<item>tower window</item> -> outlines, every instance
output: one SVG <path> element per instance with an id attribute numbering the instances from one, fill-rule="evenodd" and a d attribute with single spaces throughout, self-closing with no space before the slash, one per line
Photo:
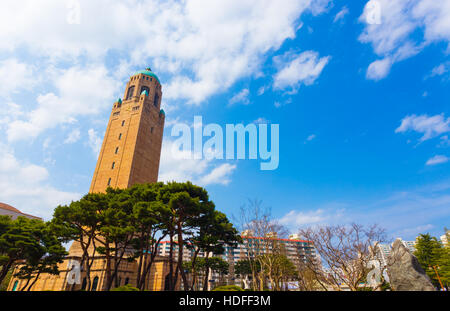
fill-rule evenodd
<path id="1" fill-rule="evenodd" d="M 128 100 L 128 99 L 132 98 L 133 94 L 134 94 L 134 90 L 135 86 L 130 86 L 128 90 L 126 99 Z"/>
<path id="2" fill-rule="evenodd" d="M 123 120 L 121 126 L 124 126 L 125 122 L 125 120 Z"/>
<path id="3" fill-rule="evenodd" d="M 146 86 L 142 86 L 141 89 L 140 94 L 142 94 L 142 92 L 147 91 L 147 94 L 150 94 L 150 91 L 148 87 Z"/>
<path id="4" fill-rule="evenodd" d="M 119 135 L 119 138 L 117 139 L 121 140 L 122 134 L 121 132 Z"/>
<path id="5" fill-rule="evenodd" d="M 153 133 L 154 129 L 154 127 L 151 127 L 151 133 Z"/>
<path id="6" fill-rule="evenodd" d="M 154 105 L 156 107 L 158 107 L 159 100 L 159 96 L 156 92 L 155 94 Z"/>
<path id="7" fill-rule="evenodd" d="M 110 186 L 111 184 L 111 178 L 109 178 L 108 181 L 107 185 Z"/>
<path id="8" fill-rule="evenodd" d="M 120 147 L 116 147 L 115 152 L 115 154 L 118 154 L 119 148 Z"/>
<path id="9" fill-rule="evenodd" d="M 96 276 L 93 281 L 92 287 L 92 291 L 96 291 L 97 289 L 99 278 L 100 277 Z"/>
<path id="10" fill-rule="evenodd" d="M 111 169 L 114 169 L 115 165 L 115 161 L 114 163 L 113 161 Z"/>

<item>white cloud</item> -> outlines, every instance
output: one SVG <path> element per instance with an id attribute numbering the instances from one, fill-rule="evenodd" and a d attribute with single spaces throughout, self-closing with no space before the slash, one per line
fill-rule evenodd
<path id="1" fill-rule="evenodd" d="M 11 122 L 22 116 L 24 113 L 21 106 L 13 102 L 6 102 L 6 104 L 4 104 L 0 110 L 0 127 L 6 127 Z"/>
<path id="2" fill-rule="evenodd" d="M 433 75 L 431 76 L 440 75 L 441 75 L 445 73 L 449 69 L 445 68 L 447 67 L 446 64 L 440 64 L 440 65 L 434 68 L 433 69 L 431 74 Z"/>
<path id="3" fill-rule="evenodd" d="M 267 88 L 267 86 L 262 86 L 258 89 L 257 93 L 259 97 L 260 96 L 264 94 Z"/>
<path id="4" fill-rule="evenodd" d="M 15 120 L 8 124 L 7 134 L 9 141 L 14 141 L 27 139 L 36 137 L 47 129 L 53 128 L 61 124 L 72 123 L 80 116 L 96 114 L 103 109 L 112 105 L 111 101 L 114 93 L 118 87 L 118 82 L 108 76 L 106 69 L 102 66 L 93 66 L 86 68 L 72 67 L 59 73 L 56 73 L 52 79 L 59 94 L 49 93 L 37 96 L 37 107 L 31 111 L 27 112 L 25 118 Z"/>
<path id="5" fill-rule="evenodd" d="M 235 170 L 237 166 L 234 164 L 225 163 L 215 168 L 211 170 L 211 172 L 204 176 L 199 180 L 199 184 L 204 185 L 215 184 L 219 184 L 226 185 L 231 182 L 230 177 L 231 173 Z"/>
<path id="6" fill-rule="evenodd" d="M 288 52 L 281 56 L 274 57 L 274 61 L 279 69 L 279 70 L 274 77 L 274 89 L 284 89 L 288 87 L 292 88 L 293 92 L 296 92 L 300 84 L 309 85 L 313 84 L 315 80 L 319 77 L 323 69 L 328 62 L 330 58 L 329 56 L 320 58 L 317 52 L 313 51 L 306 51 L 300 54 L 295 54 Z"/>
<path id="7" fill-rule="evenodd" d="M 257 118 L 257 119 L 253 121 L 253 123 L 258 124 L 268 124 L 269 122 L 266 118 L 262 117 L 261 117 Z"/>
<path id="8" fill-rule="evenodd" d="M 426 233 L 430 230 L 434 228 L 435 228 L 435 226 L 431 224 L 424 224 L 426 225 L 421 225 L 414 227 L 402 229 L 396 232 L 396 236 L 402 237 L 407 236 L 418 236 L 419 233 Z"/>
<path id="9" fill-rule="evenodd" d="M 349 12 L 348 8 L 345 5 L 335 16 L 334 20 L 333 21 L 335 24 L 338 21 L 342 21 Z"/>
<path id="10" fill-rule="evenodd" d="M 324 214 L 325 214 L 324 210 L 318 209 L 319 210 L 305 212 L 297 211 L 293 210 L 289 212 L 280 219 L 280 223 L 286 225 L 291 225 L 300 226 L 316 224 L 324 222 L 326 218 Z"/>
<path id="11" fill-rule="evenodd" d="M 250 101 L 248 97 L 249 93 L 249 91 L 246 87 L 245 89 L 243 89 L 238 93 L 233 96 L 229 101 L 229 105 L 241 104 L 246 105 L 250 104 Z"/>
<path id="12" fill-rule="evenodd" d="M 316 135 L 314 134 L 312 134 L 307 137 L 305 143 L 304 141 L 305 144 L 310 141 L 311 141 L 316 138 Z"/>
<path id="13" fill-rule="evenodd" d="M 367 70 L 366 76 L 368 79 L 375 80 L 379 80 L 385 78 L 389 73 L 392 64 L 392 60 L 388 57 L 383 59 L 372 62 L 369 66 Z"/>
<path id="14" fill-rule="evenodd" d="M 118 2 L 110 0 L 88 1 L 80 1 L 80 24 L 68 24 L 68 16 L 74 12 L 66 6 L 65 1 L 43 0 L 38 2 L 31 0 L 18 2 L 13 0 L 4 0 L 0 5 L 0 51 L 12 52 L 19 47 L 25 47 L 32 51 L 36 56 L 54 59 L 72 59 L 82 55 L 94 59 L 101 59 L 110 51 L 128 52 L 133 47 L 130 58 L 121 62 L 117 69 L 117 76 L 125 75 L 130 69 L 137 65 L 142 66 L 144 61 L 151 61 L 155 71 L 161 74 L 169 74 L 169 81 L 165 81 L 165 100 L 187 99 L 188 103 L 200 103 L 213 94 L 226 91 L 237 79 L 258 73 L 266 52 L 278 49 L 286 39 L 294 38 L 297 27 L 300 23 L 299 18 L 305 13 L 320 14 L 326 10 L 331 0 L 291 0 L 283 1 L 283 5 L 270 0 L 251 0 L 242 2 L 238 0 L 216 1 L 191 0 L 187 1 L 163 1 L 151 0 Z M 172 76 L 174 72 L 180 73 Z"/>
<path id="15" fill-rule="evenodd" d="M 294 231 L 298 230 L 301 227 L 306 227 L 319 225 L 332 224 L 339 222 L 344 220 L 344 215 L 345 209 L 343 209 L 344 204 L 338 203 L 325 204 L 325 208 L 320 208 L 313 210 L 302 211 L 296 210 L 292 210 L 279 219 L 280 224 L 282 224 Z"/>
<path id="16" fill-rule="evenodd" d="M 445 118 L 443 114 L 430 117 L 426 115 L 419 115 L 421 116 L 411 115 L 406 117 L 402 119 L 401 124 L 395 131 L 397 133 L 403 133 L 410 130 L 418 132 L 424 134 L 419 141 L 424 141 L 440 135 L 444 133 L 450 132 L 450 118 Z"/>
<path id="17" fill-rule="evenodd" d="M 81 195 L 77 193 L 61 191 L 53 187 L 48 184 L 49 173 L 46 168 L 33 164 L 19 161 L 7 147 L 2 145 L 2 151 L 0 154 L 0 195 L 1 201 L 11 205 L 26 213 L 42 217 L 48 220 L 51 216 L 55 207 L 60 204 L 68 203 L 72 200 L 80 199 Z"/>
<path id="18" fill-rule="evenodd" d="M 450 159 L 449 157 L 442 155 L 437 155 L 429 159 L 426 163 L 427 166 L 435 165 L 445 163 L 449 161 Z"/>
<path id="19" fill-rule="evenodd" d="M 439 142 L 438 147 L 446 147 L 450 146 L 450 140 L 448 135 L 444 135 L 440 137 L 440 144 Z"/>
<path id="20" fill-rule="evenodd" d="M 450 40 L 450 1 L 436 1 L 420 0 L 422 1 L 417 1 L 417 5 L 413 9 L 413 16 L 421 21 L 425 27 L 425 41 L 430 42 L 441 40 L 448 41 Z"/>
<path id="21" fill-rule="evenodd" d="M 238 167 L 234 164 L 225 163 L 218 165 L 211 159 L 204 158 L 202 159 L 194 159 L 191 152 L 179 150 L 178 151 L 174 142 L 166 138 L 164 139 L 162 148 L 159 175 L 159 180 L 164 182 L 173 181 L 183 182 L 188 181 L 204 186 L 214 184 L 220 184 L 225 185 L 229 183 L 232 172 Z"/>
<path id="22" fill-rule="evenodd" d="M 382 198 L 373 200 L 369 198 L 358 200 L 350 199 L 345 203 L 332 202 L 328 204 L 322 204 L 312 210 L 310 206 L 304 208 L 298 207 L 281 217 L 281 222 L 294 232 L 300 227 L 306 227 L 320 225 L 348 224 L 353 222 L 365 225 L 378 224 L 387 230 L 388 235 L 392 238 L 400 237 L 407 240 L 414 238 L 425 230 L 434 229 L 428 224 L 442 223 L 442 219 L 447 219 L 450 215 L 450 197 L 449 192 L 450 184 L 448 180 L 439 183 L 407 189 L 400 190 L 382 195 Z M 431 232 L 434 236 L 442 231 L 442 226 Z"/>
<path id="23" fill-rule="evenodd" d="M 450 62 L 447 61 L 447 62 L 442 63 L 432 69 L 430 73 L 424 78 L 426 79 L 431 78 L 437 76 L 441 76 L 445 74 L 449 71 L 450 66 Z"/>
<path id="24" fill-rule="evenodd" d="M 9 97 L 12 93 L 16 93 L 22 90 L 27 90 L 36 84 L 33 67 L 19 61 L 15 58 L 11 58 L 1 61 L 0 62 L 0 96 L 5 97 Z"/>
<path id="25" fill-rule="evenodd" d="M 81 133 L 79 129 L 77 128 L 75 128 L 69 133 L 67 137 L 64 141 L 65 144 L 69 144 L 77 142 L 80 138 L 81 137 Z"/>
<path id="26" fill-rule="evenodd" d="M 102 142 L 102 138 L 98 136 L 97 132 L 93 129 L 89 129 L 88 132 L 88 143 L 89 145 L 96 157 L 98 156 L 101 148 Z"/>
<path id="27" fill-rule="evenodd" d="M 360 42 L 371 44 L 376 54 L 384 59 L 391 59 L 391 65 L 397 62 L 415 55 L 420 52 L 423 48 L 431 43 L 438 41 L 443 41 L 448 43 L 450 40 L 450 1 L 408 0 L 377 0 L 378 6 L 380 10 L 380 23 L 368 23 L 375 12 L 373 4 L 376 1 L 369 1 L 364 9 L 363 13 L 360 17 L 360 22 L 365 23 L 365 29 L 359 37 Z M 384 78 L 389 73 L 390 67 L 385 63 L 379 72 L 383 74 L 375 75 L 375 81 Z M 412 35 L 418 30 L 424 30 L 424 36 L 418 39 L 416 35 Z M 373 75 L 368 73 L 366 78 L 371 79 Z"/>

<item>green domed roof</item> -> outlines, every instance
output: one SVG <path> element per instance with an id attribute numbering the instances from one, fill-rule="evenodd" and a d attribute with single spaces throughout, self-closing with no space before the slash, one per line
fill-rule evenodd
<path id="1" fill-rule="evenodd" d="M 146 69 L 135 72 L 134 75 L 143 74 L 148 76 L 153 77 L 160 83 L 160 81 L 156 74 L 152 72 L 150 68 L 146 68 Z"/>

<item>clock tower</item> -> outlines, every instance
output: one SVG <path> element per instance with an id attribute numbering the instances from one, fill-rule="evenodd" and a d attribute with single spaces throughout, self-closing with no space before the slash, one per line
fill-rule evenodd
<path id="1" fill-rule="evenodd" d="M 113 105 L 106 131 L 89 191 L 93 193 L 105 192 L 108 187 L 117 188 L 127 188 L 137 183 L 157 182 L 165 117 L 164 111 L 160 109 L 162 94 L 160 80 L 149 68 L 137 72 L 131 77 L 126 86 L 123 100 L 119 98 Z"/>

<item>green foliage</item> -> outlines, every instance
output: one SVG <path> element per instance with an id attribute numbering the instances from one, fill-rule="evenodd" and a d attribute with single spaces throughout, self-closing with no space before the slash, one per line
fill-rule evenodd
<path id="1" fill-rule="evenodd" d="M 127 285 L 122 286 L 111 289 L 111 291 L 139 291 L 139 289 L 130 285 L 131 284 L 127 284 Z"/>
<path id="2" fill-rule="evenodd" d="M 415 246 L 417 250 L 413 253 L 417 258 L 422 266 L 423 266 L 425 270 L 429 267 L 435 265 L 437 260 L 439 251 L 442 246 L 435 237 L 431 237 L 430 234 L 420 234 L 418 238 Z"/>
<path id="3" fill-rule="evenodd" d="M 389 283 L 384 280 L 383 281 L 383 282 L 380 288 L 380 291 L 385 291 L 392 290 L 390 283 Z"/>
<path id="4" fill-rule="evenodd" d="M 0 255 L 1 253 L 0 263 L 1 267 L 0 272 L 0 283 L 5 278 L 8 272 L 14 265 L 20 261 L 22 267 L 13 275 L 20 278 L 30 280 L 41 273 L 59 274 L 57 265 L 62 262 L 64 257 L 67 253 L 62 245 L 62 239 L 52 231 L 52 227 L 50 223 L 46 223 L 40 220 L 19 217 L 15 220 L 8 220 L 2 217 L 0 220 Z"/>
<path id="5" fill-rule="evenodd" d="M 161 202 L 169 208 L 170 212 L 169 222 L 166 225 L 166 231 L 171 242 L 175 237 L 178 245 L 177 262 L 177 267 L 170 266 L 169 283 L 169 288 L 174 289 L 175 281 L 175 277 L 179 272 L 185 289 L 193 288 L 193 284 L 189 284 L 182 264 L 183 250 L 186 247 L 194 249 L 195 255 L 189 270 L 194 271 L 196 266 L 197 255 L 200 251 L 209 252 L 220 254 L 224 251 L 223 245 L 226 244 L 230 245 L 240 240 L 236 230 L 223 213 L 216 211 L 214 203 L 210 200 L 207 192 L 204 188 L 196 186 L 189 182 L 183 183 L 171 182 L 161 188 L 160 195 Z M 169 258 L 175 255 L 171 252 L 169 252 Z M 204 278 L 207 278 L 208 269 Z"/>
<path id="6" fill-rule="evenodd" d="M 234 285 L 225 285 L 227 286 L 221 286 L 217 287 L 212 291 L 244 291 L 241 287 Z"/>
<path id="7" fill-rule="evenodd" d="M 6 291 L 8 287 L 10 280 L 12 277 L 13 271 L 12 267 L 8 272 L 2 283 L 0 285 L 0 291 Z"/>
<path id="8" fill-rule="evenodd" d="M 174 290 L 176 275 L 181 274 L 185 287 L 189 289 L 183 269 L 192 269 L 196 267 L 195 259 L 190 268 L 182 261 L 183 247 L 194 247 L 197 253 L 201 251 L 220 253 L 224 250 L 222 245 L 235 243 L 240 240 L 237 231 L 222 212 L 216 211 L 214 203 L 210 200 L 206 190 L 189 182 L 183 183 L 170 182 L 166 183 L 137 184 L 127 189 L 107 189 L 106 193 L 89 194 L 67 206 L 58 206 L 55 210 L 52 226 L 66 241 L 74 240 L 80 243 L 83 250 L 83 266 L 89 276 L 93 253 L 88 250 L 94 248 L 99 253 L 104 255 L 106 260 L 106 290 L 118 285 L 117 273 L 119 264 L 124 261 L 137 261 L 139 268 L 136 286 L 142 290 L 157 252 L 159 242 L 166 237 L 178 244 L 178 253 L 169 252 L 170 264 L 169 288 Z M 229 268 L 216 259 L 211 259 L 203 264 L 224 273 Z M 133 248 L 133 254 L 127 251 Z"/>
<path id="9" fill-rule="evenodd" d="M 414 253 L 422 267 L 430 278 L 436 287 L 441 287 L 436 272 L 436 270 L 444 286 L 449 286 L 450 282 L 450 257 L 448 248 L 446 248 L 438 241 L 436 237 L 433 237 L 429 234 L 420 234 L 415 245 L 416 249 Z"/>
<path id="10" fill-rule="evenodd" d="M 279 275 L 283 277 L 292 278 L 297 277 L 298 275 L 297 270 L 294 264 L 288 259 L 286 255 L 282 254 L 273 254 L 272 256 L 272 260 L 273 264 L 271 268 L 271 274 L 275 275 L 275 276 Z"/>
<path id="11" fill-rule="evenodd" d="M 441 281 L 446 288 L 450 290 L 450 247 L 446 246 L 448 247 L 443 247 L 441 248 L 439 253 L 439 257 L 437 260 L 437 264 L 436 269 L 439 274 Z"/>
<path id="12" fill-rule="evenodd" d="M 200 251 L 223 254 L 225 245 L 234 245 L 241 240 L 236 230 L 224 214 L 216 210 L 205 189 L 189 182 L 183 183 L 171 182 L 166 184 L 162 183 L 138 184 L 126 189 L 116 189 L 108 188 L 105 193 L 89 193 L 79 200 L 66 205 L 58 206 L 54 211 L 53 220 L 49 223 L 20 217 L 14 221 L 4 216 L 0 216 L 0 282 L 5 278 L 8 272 L 16 262 L 21 261 L 21 267 L 14 276 L 30 281 L 30 287 L 40 273 L 58 274 L 57 264 L 61 262 L 66 253 L 61 244 L 71 241 L 78 242 L 83 252 L 81 265 L 87 276 L 87 288 L 90 288 L 90 269 L 94 259 L 94 251 L 105 256 L 105 289 L 111 289 L 114 285 L 118 288 L 118 266 L 125 261 L 137 261 L 139 268 L 136 286 L 142 290 L 157 252 L 159 242 L 166 237 L 178 245 L 178 253 L 170 252 L 170 267 L 169 288 L 174 290 L 176 276 L 181 275 L 185 288 L 189 288 L 186 277 L 182 268 L 204 270 L 206 275 L 210 269 L 221 274 L 228 274 L 228 263 L 219 257 L 195 259 L 187 267 L 182 260 L 183 248 L 188 247 L 194 248 L 197 255 Z"/>
<path id="13" fill-rule="evenodd" d="M 242 275 L 240 276 L 250 275 L 252 274 L 252 270 L 251 265 L 255 265 L 257 274 L 261 269 L 260 263 L 258 261 L 250 260 L 244 259 L 246 260 L 240 260 L 235 264 L 234 269 L 236 275 Z"/>
<path id="14" fill-rule="evenodd" d="M 220 257 L 211 257 L 209 258 L 201 257 L 196 259 L 194 266 L 195 270 L 198 271 L 204 272 L 208 269 L 210 269 L 215 272 L 222 274 L 228 274 L 229 269 L 229 265 L 227 261 L 224 260 Z M 188 271 L 192 273 L 193 262 L 191 261 L 187 261 L 189 262 L 183 262 L 183 268 Z"/>

